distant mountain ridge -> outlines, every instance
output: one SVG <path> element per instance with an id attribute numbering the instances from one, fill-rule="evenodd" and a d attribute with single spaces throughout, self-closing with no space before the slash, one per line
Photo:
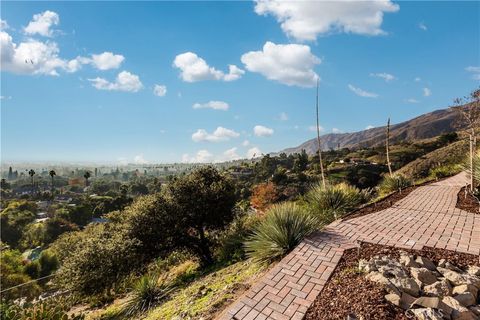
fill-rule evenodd
<path id="1" fill-rule="evenodd" d="M 391 132 L 390 137 L 392 143 L 397 143 L 403 141 L 412 141 L 422 139 L 431 138 L 446 133 L 466 129 L 460 120 L 461 116 L 457 108 L 449 108 L 438 110 L 424 114 L 410 120 L 397 124 L 391 125 Z M 351 133 L 334 133 L 326 134 L 321 136 L 322 150 L 337 149 L 338 147 L 345 148 L 373 147 L 385 144 L 386 130 L 386 126 L 384 126 Z M 296 147 L 284 149 L 278 153 L 283 152 L 287 154 L 298 153 L 303 149 L 309 154 L 315 154 L 318 148 L 316 138 L 313 138 Z"/>

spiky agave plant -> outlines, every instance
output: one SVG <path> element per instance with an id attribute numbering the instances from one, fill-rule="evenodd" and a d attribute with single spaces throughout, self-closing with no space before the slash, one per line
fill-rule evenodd
<path id="1" fill-rule="evenodd" d="M 309 209 L 311 213 L 319 217 L 323 223 L 328 223 L 340 217 L 357 207 L 361 204 L 366 202 L 370 196 L 369 190 L 361 190 L 345 183 L 341 183 L 334 185 L 327 185 L 326 189 L 319 185 L 314 186 L 307 194 L 305 198 L 308 204 Z"/>
<path id="2" fill-rule="evenodd" d="M 412 185 L 412 181 L 406 177 L 400 174 L 395 174 L 391 176 L 385 176 L 379 186 L 379 194 L 382 195 L 386 195 L 390 193 L 400 191 Z"/>
<path id="3" fill-rule="evenodd" d="M 157 275 L 146 274 L 138 279 L 133 289 L 132 296 L 125 306 L 124 314 L 131 317 L 145 312 L 156 305 L 168 296 L 174 288 L 173 286 L 162 279 Z"/>
<path id="4" fill-rule="evenodd" d="M 280 203 L 272 206 L 267 212 L 263 220 L 255 226 L 252 233 L 247 239 L 244 244 L 247 256 L 260 263 L 272 261 L 282 257 L 300 243 L 304 237 L 308 235 L 317 229 L 319 225 L 319 221 L 317 217 L 311 215 L 294 203 Z"/>

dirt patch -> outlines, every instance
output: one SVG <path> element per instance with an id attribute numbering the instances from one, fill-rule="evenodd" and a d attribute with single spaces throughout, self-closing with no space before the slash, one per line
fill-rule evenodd
<path id="1" fill-rule="evenodd" d="M 350 315 L 354 316 L 358 319 L 364 319 L 379 320 L 383 319 L 402 320 L 410 319 L 405 315 L 404 310 L 387 302 L 383 296 L 388 293 L 379 285 L 366 280 L 364 274 L 359 273 L 357 268 L 359 259 L 369 260 L 376 255 L 386 255 L 398 259 L 402 250 L 414 255 L 419 255 L 427 258 L 437 264 L 441 259 L 445 259 L 461 268 L 465 268 L 469 265 L 480 265 L 478 256 L 463 253 L 459 253 L 443 249 L 425 248 L 421 250 L 409 250 L 367 243 L 361 243 L 360 249 L 350 249 L 345 251 L 330 279 L 307 312 L 305 320 L 339 319 L 344 320 Z"/>
<path id="2" fill-rule="evenodd" d="M 480 207 L 479 202 L 470 191 L 468 186 L 466 186 L 461 189 L 457 196 L 457 199 L 456 208 L 461 209 L 465 211 L 473 213 L 480 214 L 479 209 Z"/>

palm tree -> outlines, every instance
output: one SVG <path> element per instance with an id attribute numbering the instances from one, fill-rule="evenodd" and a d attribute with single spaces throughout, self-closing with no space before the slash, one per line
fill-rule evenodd
<path id="1" fill-rule="evenodd" d="M 88 179 L 92 176 L 91 175 L 89 171 L 86 171 L 83 177 L 85 178 L 85 185 L 87 188 L 89 184 L 88 181 L 89 183 Z"/>
<path id="2" fill-rule="evenodd" d="M 54 177 L 56 174 L 57 173 L 53 170 L 51 170 L 50 169 L 49 174 L 51 177 L 51 186 L 52 194 L 53 196 L 54 188 Z"/>
<path id="3" fill-rule="evenodd" d="M 34 186 L 34 175 L 36 174 L 34 170 L 32 169 L 31 168 L 28 172 L 28 174 L 29 174 L 31 178 L 32 192 L 33 194 Z"/>

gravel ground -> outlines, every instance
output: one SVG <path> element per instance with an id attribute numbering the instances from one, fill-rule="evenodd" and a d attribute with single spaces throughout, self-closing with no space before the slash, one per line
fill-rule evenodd
<path id="1" fill-rule="evenodd" d="M 463 187 L 458 194 L 456 208 L 462 209 L 462 210 L 473 213 L 480 214 L 479 207 L 479 203 L 477 199 L 473 196 L 467 187 Z"/>

